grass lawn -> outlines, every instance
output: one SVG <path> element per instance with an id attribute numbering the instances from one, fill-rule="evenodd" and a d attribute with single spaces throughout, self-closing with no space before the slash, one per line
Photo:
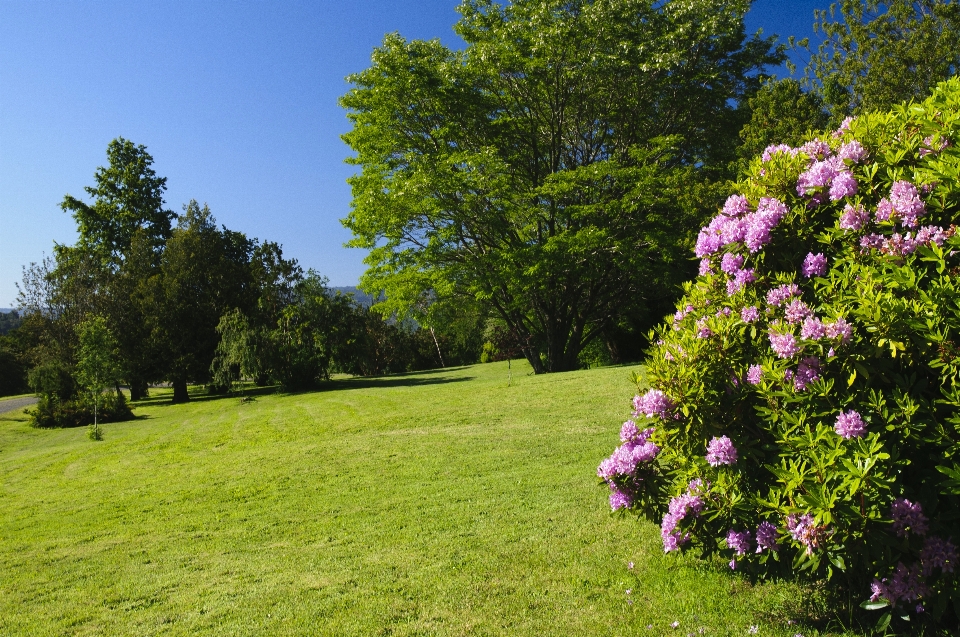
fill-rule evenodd
<path id="1" fill-rule="evenodd" d="M 0 635 L 688 635 L 745 635 L 750 625 L 760 625 L 759 635 L 822 635 L 804 621 L 819 609 L 792 584 L 752 584 L 716 563 L 663 555 L 657 526 L 611 515 L 594 471 L 613 448 L 633 394 L 628 368 L 609 368 L 534 377 L 525 365 L 514 361 L 512 386 L 508 386 L 506 362 L 374 379 L 336 380 L 322 391 L 292 395 L 266 394 L 249 403 L 203 397 L 176 407 L 158 397 L 139 404 L 137 421 L 104 425 L 104 442 L 89 441 L 85 429 L 35 430 L 18 411 L 0 417 Z"/>

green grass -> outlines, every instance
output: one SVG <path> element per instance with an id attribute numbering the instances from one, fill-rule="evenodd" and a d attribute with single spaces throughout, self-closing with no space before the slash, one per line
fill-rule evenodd
<path id="1" fill-rule="evenodd" d="M 606 368 L 540 377 L 515 361 L 512 387 L 504 363 L 373 379 L 337 380 L 324 391 L 293 395 L 265 394 L 243 405 L 236 398 L 202 399 L 176 407 L 158 398 L 139 404 L 137 421 L 104 425 L 105 441 L 89 441 L 86 429 L 35 430 L 16 412 L 0 418 L 0 635 L 685 635 L 704 627 L 706 635 L 742 635 L 754 623 L 763 635 L 820 634 L 802 622 L 818 610 L 799 587 L 787 584 L 752 584 L 716 563 L 662 555 L 657 526 L 610 514 L 605 491 L 596 484 L 595 467 L 612 450 L 633 393 L 628 368 Z"/>

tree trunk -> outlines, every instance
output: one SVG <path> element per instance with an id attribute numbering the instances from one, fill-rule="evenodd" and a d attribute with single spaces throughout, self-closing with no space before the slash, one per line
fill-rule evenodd
<path id="1" fill-rule="evenodd" d="M 146 399 L 149 395 L 148 384 L 145 379 L 136 377 L 132 378 L 130 383 L 131 401 Z"/>
<path id="2" fill-rule="evenodd" d="M 174 403 L 189 402 L 189 397 L 187 389 L 187 384 L 186 380 L 173 380 L 173 387 L 174 391 L 173 400 Z"/>

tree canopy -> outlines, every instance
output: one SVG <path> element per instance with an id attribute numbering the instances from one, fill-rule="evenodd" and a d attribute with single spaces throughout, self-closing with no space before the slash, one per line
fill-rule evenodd
<path id="1" fill-rule="evenodd" d="M 680 252 L 694 226 L 714 203 L 711 180 L 723 178 L 736 153 L 737 135 L 747 117 L 741 103 L 760 86 L 764 65 L 783 59 L 771 40 L 745 37 L 743 18 L 749 2 L 558 1 L 520 0 L 503 6 L 490 0 L 468 0 L 459 7 L 462 18 L 455 29 L 468 44 L 464 51 L 451 51 L 436 41 L 408 41 L 392 33 L 374 53 L 372 67 L 349 78 L 355 87 L 341 99 L 354 128 L 343 137 L 357 155 L 348 160 L 362 169 L 351 181 L 354 207 L 344 223 L 355 235 L 350 245 L 370 249 L 361 286 L 370 293 L 386 292 L 383 313 L 411 314 L 428 297 L 477 298 L 506 323 L 536 372 L 575 369 L 579 353 L 626 309 L 669 293 L 690 265 Z"/>
<path id="2" fill-rule="evenodd" d="M 956 74 L 960 60 L 960 4 L 953 0 L 843 0 L 817 12 L 814 27 L 825 38 L 807 68 L 807 83 L 821 92 L 837 123 L 846 116 L 886 109 L 898 103 L 925 98 L 938 83 Z"/>

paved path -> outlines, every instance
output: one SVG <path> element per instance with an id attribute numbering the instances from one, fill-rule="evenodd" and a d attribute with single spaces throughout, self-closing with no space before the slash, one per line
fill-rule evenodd
<path id="1" fill-rule="evenodd" d="M 34 404 L 38 401 L 37 396 L 31 396 L 27 397 L 23 397 L 5 400 L 0 398 L 0 413 L 4 413 L 12 411 L 19 410 Z"/>

